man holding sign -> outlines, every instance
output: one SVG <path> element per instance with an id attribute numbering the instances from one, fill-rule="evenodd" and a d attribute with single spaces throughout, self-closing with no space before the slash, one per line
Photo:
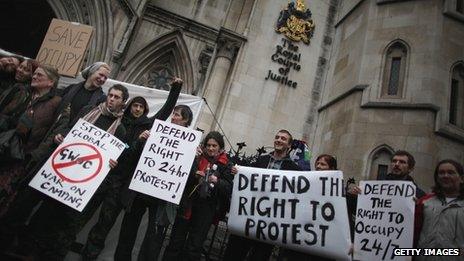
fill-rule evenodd
<path id="1" fill-rule="evenodd" d="M 94 197 L 89 203 L 89 205 L 84 209 L 85 205 L 71 208 L 65 207 L 57 202 L 50 200 L 46 200 L 39 209 L 31 222 L 32 233 L 36 241 L 40 247 L 40 253 L 45 260 L 63 260 L 76 235 L 98 206 Z M 127 88 L 121 84 L 116 84 L 109 89 L 106 102 L 102 103 L 95 107 L 89 106 L 83 108 L 79 114 L 83 116 L 82 119 L 94 125 L 89 125 L 83 124 L 84 128 L 82 132 L 70 131 L 68 135 L 86 140 L 103 150 L 109 147 L 104 145 L 102 136 L 99 139 L 97 134 L 104 135 L 100 129 L 112 134 L 120 140 L 124 139 L 126 131 L 124 127 L 121 123 L 123 113 L 122 110 L 125 103 L 129 96 Z M 69 154 L 69 148 L 59 147 L 59 151 L 54 153 L 52 157 L 56 154 L 65 154 L 69 157 L 76 156 Z M 121 151 L 125 148 L 125 144 L 115 139 L 109 142 L 112 145 L 116 145 Z M 110 159 L 109 162 L 100 162 L 99 166 L 107 163 L 112 169 L 117 165 L 117 161 Z M 50 219 L 50 213 L 54 213 L 53 219 Z M 84 210 L 82 214 L 78 213 L 74 209 L 81 211 Z M 68 177 L 69 180 L 73 181 L 75 177 Z M 97 169 L 97 176 L 100 169 Z M 103 184 L 109 181 L 105 180 Z M 91 167 L 89 163 L 87 167 Z"/>
<path id="2" fill-rule="evenodd" d="M 252 167 L 269 169 L 286 170 L 300 170 L 296 163 L 291 160 L 288 154 L 293 139 L 291 134 L 286 130 L 282 129 L 277 132 L 274 139 L 274 151 L 268 155 L 260 156 L 252 166 Z M 223 259 L 227 261 L 244 260 L 250 250 L 253 249 L 250 260 L 268 260 L 272 252 L 273 245 L 258 241 L 248 239 L 232 234 L 230 236 L 228 246 Z M 233 167 L 232 170 L 232 174 L 237 174 L 237 168 Z"/>

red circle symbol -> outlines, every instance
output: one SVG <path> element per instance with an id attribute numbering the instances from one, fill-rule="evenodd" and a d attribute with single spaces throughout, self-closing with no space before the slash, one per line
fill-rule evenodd
<path id="1" fill-rule="evenodd" d="M 82 183 L 92 179 L 99 174 L 103 164 L 103 160 L 99 151 L 92 145 L 85 143 L 73 143 L 62 147 L 54 152 L 52 159 L 52 167 L 56 174 L 63 180 L 72 183 Z M 87 170 L 86 167 L 89 163 L 92 167 L 95 161 L 97 161 L 97 166 Z M 76 174 L 84 177 L 75 178 L 69 176 L 76 176 L 75 172 L 80 172 Z M 73 153 L 77 148 L 77 152 L 74 155 Z M 62 159 L 58 159 L 60 155 Z M 82 153 L 86 155 L 77 154 Z M 70 154 L 66 153 L 70 152 Z"/>

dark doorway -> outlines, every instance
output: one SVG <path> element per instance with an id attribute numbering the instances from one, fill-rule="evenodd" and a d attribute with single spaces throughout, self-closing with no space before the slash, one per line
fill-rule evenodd
<path id="1" fill-rule="evenodd" d="M 0 31 L 2 35 L 0 38 L 0 48 L 5 50 L 23 55 L 31 58 L 35 58 L 45 35 L 52 18 L 55 18 L 55 14 L 46 0 L 0 0 Z"/>

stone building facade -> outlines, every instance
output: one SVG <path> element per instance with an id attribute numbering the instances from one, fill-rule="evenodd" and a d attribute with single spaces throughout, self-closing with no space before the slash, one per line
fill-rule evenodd
<path id="1" fill-rule="evenodd" d="M 378 1 L 342 1 L 335 26 L 334 42 L 321 105 L 318 109 L 318 126 L 313 137 L 315 151 L 335 154 L 339 159 L 341 168 L 347 176 L 353 176 L 359 179 L 374 179 L 386 174 L 390 157 L 394 150 L 403 149 L 411 152 L 415 157 L 417 162 L 414 175 L 419 184 L 428 190 L 433 184 L 433 172 L 437 162 L 445 158 L 452 158 L 462 163 L 464 159 L 464 126 L 459 122 L 463 115 L 463 94 L 464 26 L 463 1 L 452 0 L 440 1 Z"/>
<path id="2" fill-rule="evenodd" d="M 254 153 L 256 148 L 264 145 L 271 146 L 274 134 L 278 129 L 285 128 L 308 143 L 314 155 L 327 152 L 336 155 L 346 176 L 361 179 L 374 179 L 385 174 L 393 150 L 404 149 L 412 152 L 418 161 L 415 174 L 420 185 L 427 188 L 433 183 L 432 170 L 440 159 L 449 158 L 464 162 L 464 27 L 463 0 L 342 0 L 308 0 L 302 1 L 311 11 L 315 29 L 309 44 L 291 41 L 275 31 L 280 12 L 287 7 L 288 1 L 262 0 L 46 0 L 47 6 L 41 5 L 42 12 L 61 19 L 92 25 L 96 29 L 84 65 L 97 61 L 108 61 L 113 68 L 112 78 L 149 87 L 165 89 L 170 76 L 180 76 L 185 82 L 184 92 L 204 97 L 207 102 L 198 127 L 206 131 L 221 128 L 234 148 L 237 142 L 246 142 L 247 155 Z M 268 75 L 277 75 L 283 65 L 272 58 L 279 47 L 292 52 L 299 57 L 294 66 L 285 75 L 287 79 L 279 82 Z M 21 9 L 21 1 L 12 1 Z"/>

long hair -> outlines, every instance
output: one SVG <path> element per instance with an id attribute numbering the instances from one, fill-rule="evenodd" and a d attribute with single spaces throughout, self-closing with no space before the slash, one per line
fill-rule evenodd
<path id="1" fill-rule="evenodd" d="M 435 169 L 434 176 L 435 185 L 434 186 L 432 190 L 438 197 L 440 197 L 444 198 L 445 194 L 443 189 L 438 182 L 438 172 L 440 165 L 448 163 L 454 166 L 456 170 L 461 178 L 464 174 L 464 170 L 462 165 L 456 161 L 451 159 L 444 159 L 438 163 Z M 464 185 L 462 182 L 460 185 L 460 193 L 458 197 L 458 198 L 463 199 L 464 197 Z"/>

